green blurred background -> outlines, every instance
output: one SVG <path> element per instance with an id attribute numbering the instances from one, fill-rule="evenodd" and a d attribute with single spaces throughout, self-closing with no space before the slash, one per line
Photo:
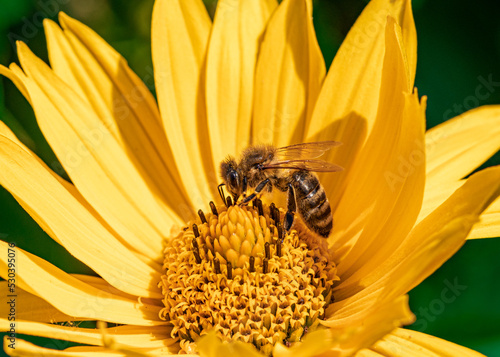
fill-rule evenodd
<path id="1" fill-rule="evenodd" d="M 493 0 L 478 0 L 474 2 L 459 0 L 453 2 L 424 0 L 415 0 L 413 6 L 418 35 L 418 62 L 416 84 L 420 95 L 428 95 L 427 123 L 429 128 L 468 109 L 482 105 L 500 103 L 500 92 L 497 85 L 487 100 L 475 99 L 475 90 L 482 78 L 500 82 L 500 3 Z M 500 239 L 469 241 L 450 261 L 410 293 L 410 304 L 418 320 L 413 326 L 417 330 L 444 338 L 480 351 L 489 356 L 500 356 Z M 124 56 L 131 66 L 153 91 L 150 49 L 150 19 L 153 0 L 140 1 L 94 0 L 0 0 L 0 63 L 5 65 L 17 60 L 13 46 L 14 40 L 23 39 L 35 53 L 46 60 L 47 56 L 41 21 L 46 17 L 56 20 L 56 10 L 62 10 L 93 28 Z M 69 273 L 91 273 L 88 269 L 51 240 L 4 189 L 0 187 L 0 239 L 15 242 L 22 248 L 50 261 Z M 59 164 L 38 130 L 31 108 L 8 80 L 2 79 L 0 83 L 0 118 L 8 124 L 23 141 L 57 172 L 64 174 Z M 318 38 L 328 66 L 343 38 L 367 2 L 356 0 L 314 0 L 314 19 Z M 452 303 L 440 296 L 450 284 L 459 285 Z M 209 10 L 213 15 L 216 0 L 206 0 Z M 500 163 L 498 154 L 484 166 Z M 69 344 L 63 343 L 50 346 L 66 348 Z"/>

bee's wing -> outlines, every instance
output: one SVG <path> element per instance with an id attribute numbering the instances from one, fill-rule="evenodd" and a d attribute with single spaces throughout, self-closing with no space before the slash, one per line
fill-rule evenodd
<path id="1" fill-rule="evenodd" d="M 339 146 L 343 143 L 334 141 L 324 141 L 320 142 L 303 143 L 284 147 L 276 149 L 276 155 L 278 160 L 308 160 L 315 159 L 323 155 L 327 151 L 333 147 Z"/>
<path id="2" fill-rule="evenodd" d="M 288 160 L 274 161 L 268 164 L 263 165 L 263 169 L 281 169 L 304 170 L 318 172 L 336 172 L 344 170 L 339 166 L 329 162 L 322 160 Z"/>

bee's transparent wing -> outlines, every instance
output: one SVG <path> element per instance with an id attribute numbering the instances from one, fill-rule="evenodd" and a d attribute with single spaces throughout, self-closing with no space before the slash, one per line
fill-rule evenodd
<path id="1" fill-rule="evenodd" d="M 318 172 L 335 172 L 342 171 L 343 168 L 335 164 L 322 160 L 301 160 L 288 160 L 274 161 L 268 164 L 264 165 L 263 169 L 283 169 L 302 170 Z"/>
<path id="2" fill-rule="evenodd" d="M 278 160 L 308 160 L 315 159 L 323 155 L 327 151 L 332 148 L 338 146 L 342 144 L 341 142 L 333 141 L 324 141 L 320 142 L 303 143 L 284 147 L 276 149 L 276 155 Z"/>

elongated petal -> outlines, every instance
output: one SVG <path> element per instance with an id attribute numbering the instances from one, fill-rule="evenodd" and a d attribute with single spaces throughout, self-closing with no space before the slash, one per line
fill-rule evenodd
<path id="1" fill-rule="evenodd" d="M 22 289 L 42 298 L 67 315 L 75 316 L 124 324 L 131 324 L 144 326 L 163 325 L 165 321 L 160 321 L 158 315 L 161 307 L 140 303 L 136 300 L 127 299 L 93 287 L 71 276 L 44 260 L 16 247 L 15 252 L 18 265 L 23 267 L 22 274 L 20 270 L 17 276 L 17 285 Z M 0 259 L 0 275 L 7 280 L 7 258 L 8 244 L 0 241 L 0 248 L 2 255 Z"/>
<path id="2" fill-rule="evenodd" d="M 79 347 L 73 347 L 62 351 L 54 349 L 38 346 L 21 339 L 17 338 L 15 344 L 11 345 L 6 335 L 4 338 L 4 350 L 9 356 L 30 357 L 37 357 L 41 356 L 48 357 L 146 357 L 151 356 L 145 353 L 141 353 L 136 351 L 127 353 L 128 352 L 115 351 L 101 347 L 89 347 L 85 346 Z M 162 354 L 158 354 L 159 356 L 172 354 L 167 350 Z"/>
<path id="3" fill-rule="evenodd" d="M 339 311 L 350 306 L 357 308 L 361 302 L 394 297 L 406 293 L 430 275 L 457 251 L 463 244 L 472 227 L 479 219 L 480 214 L 500 195 L 500 166 L 486 169 L 475 174 L 445 202 L 412 230 L 402 245 L 381 264 L 349 287 L 339 288 L 336 295 L 340 301 L 336 307 Z"/>
<path id="4" fill-rule="evenodd" d="M 422 206 L 417 222 L 418 223 L 424 219 L 443 203 L 459 188 L 467 181 L 465 180 L 461 180 L 459 181 L 449 182 L 438 184 L 429 189 L 426 189 Z M 480 221 L 475 224 L 472 229 L 467 238 L 468 239 L 489 238 L 500 237 L 500 199 L 496 199 L 480 216 Z"/>
<path id="5" fill-rule="evenodd" d="M 482 213 L 480 217 L 480 221 L 474 225 L 467 239 L 488 238 L 500 237 L 500 199 L 498 199 Z"/>
<path id="6" fill-rule="evenodd" d="M 298 344 L 289 348 L 280 343 L 276 345 L 273 351 L 273 356 L 278 357 L 312 357 L 321 355 L 328 352 L 332 349 L 332 346 L 338 344 L 338 334 L 334 337 L 330 330 L 324 329 L 319 329 L 308 333 L 307 333 Z M 321 340 L 321 344 L 317 342 Z"/>
<path id="7" fill-rule="evenodd" d="M 270 15 L 277 5 L 275 0 L 260 1 L 250 0 L 235 1 L 229 0 L 222 0 L 218 3 L 208 49 L 206 72 L 206 96 L 211 146 L 213 151 L 214 167 L 218 168 L 219 163 L 229 154 L 233 155 L 238 153 L 249 144 L 253 96 L 255 66 L 261 38 Z"/>
<path id="8" fill-rule="evenodd" d="M 53 22 L 48 20 L 44 21 L 51 65 L 55 73 L 73 89 L 94 109 L 98 116 L 130 157 L 148 184 L 168 205 L 170 209 L 175 210 L 182 205 L 186 206 L 185 195 L 162 125 L 158 109 L 152 95 L 144 84 L 131 70 L 124 59 L 101 38 L 89 28 L 77 21 L 61 13 L 60 18 L 65 28 L 64 32 Z M 179 216 L 182 212 L 176 212 Z"/>
<path id="9" fill-rule="evenodd" d="M 111 336 L 117 342 L 127 346 L 144 349 L 148 349 L 165 347 L 175 342 L 169 336 L 169 329 L 164 326 L 118 326 L 102 330 L 40 323 L 16 319 L 16 333 L 50 338 L 67 341 L 71 341 L 86 344 L 101 346 L 103 345 L 103 333 Z M 0 331 L 5 332 L 9 332 L 10 324 L 8 320 L 2 318 L 0 321 Z"/>
<path id="10" fill-rule="evenodd" d="M 389 17 L 386 35 L 386 48 L 379 109 L 372 136 L 368 139 L 365 150 L 361 154 L 353 168 L 352 177 L 334 215 L 335 224 L 332 238 L 334 247 L 350 246 L 351 250 L 338 254 L 340 261 L 338 267 L 343 284 L 350 284 L 349 276 L 353 275 L 354 280 L 370 271 L 382 262 L 402 241 L 414 224 L 421 206 L 425 181 L 425 154 L 423 150 L 425 102 L 421 104 L 416 93 L 410 94 L 407 80 L 399 28 L 393 19 Z"/>
<path id="11" fill-rule="evenodd" d="M 157 243 L 177 220 L 170 210 L 165 210 L 159 199 L 152 192 L 123 149 L 89 106 L 22 43 L 19 43 L 19 56 L 29 78 L 24 82 L 31 96 L 37 120 L 44 135 L 76 187 L 99 214 L 125 239 L 134 240 L 137 235 L 145 244 L 150 240 Z M 159 259 L 160 251 L 153 257 Z"/>
<path id="12" fill-rule="evenodd" d="M 429 130 L 426 134 L 427 174 L 429 189 L 440 184 L 457 181 L 466 176 L 500 149 L 500 106 L 486 106 L 471 110 L 455 118 L 437 126 Z"/>
<path id="13" fill-rule="evenodd" d="M 0 75 L 2 75 L 8 78 L 12 81 L 27 100 L 31 103 L 31 102 L 28 91 L 24 83 L 20 78 L 19 73 L 21 72 L 23 76 L 25 75 L 21 71 L 17 71 L 18 74 L 14 73 L 14 70 L 16 70 L 20 67 L 14 64 L 13 68 L 10 69 L 2 65 L 0 65 Z"/>
<path id="14" fill-rule="evenodd" d="M 51 323 L 76 321 L 77 317 L 65 314 L 58 310 L 43 299 L 37 296 L 27 292 L 16 286 L 15 292 L 16 296 L 16 319 L 38 322 L 49 322 Z M 10 294 L 7 280 L 0 282 L 0 290 L 1 296 L 6 296 Z M 0 316 L 5 317 L 9 316 L 10 305 L 3 303 L 5 304 L 0 304 Z M 81 321 L 81 317 L 77 320 Z"/>
<path id="15" fill-rule="evenodd" d="M 200 339 L 197 344 L 200 351 L 200 357 L 207 357 L 232 356 L 258 357 L 262 356 L 251 344 L 240 342 L 242 341 L 236 341 L 228 343 L 224 343 L 213 333 L 208 333 Z"/>
<path id="16" fill-rule="evenodd" d="M 402 29 L 401 45 L 406 53 L 405 66 L 408 73 L 408 86 L 412 88 L 415 75 L 416 57 L 416 32 L 409 0 L 375 0 L 370 2 L 359 17 L 343 42 L 333 61 L 318 98 L 307 134 L 307 141 L 338 140 L 344 145 L 326 154 L 323 159 L 343 166 L 344 172 L 333 175 L 320 175 L 321 182 L 326 182 L 325 189 L 330 195 L 330 203 L 335 209 L 342 195 L 351 166 L 359 150 L 374 124 L 377 113 L 381 89 L 381 83 L 385 46 L 384 36 L 387 16 L 393 16 Z"/>
<path id="17" fill-rule="evenodd" d="M 458 356 L 469 357 L 485 357 L 482 354 L 464 347 L 436 337 L 419 332 L 398 328 L 383 338 L 368 350 L 363 350 L 354 355 L 357 357 L 379 357 L 383 356 L 392 357 L 404 357 L 408 356 L 421 357 L 454 357 Z"/>
<path id="18" fill-rule="evenodd" d="M 402 295 L 392 301 L 372 303 L 374 308 L 370 314 L 354 315 L 356 314 L 347 314 L 347 317 L 339 316 L 334 312 L 332 316 L 328 318 L 329 311 L 335 311 L 335 308 L 330 304 L 331 308 L 327 310 L 327 320 L 322 324 L 329 326 L 334 336 L 339 335 L 341 336 L 337 346 L 331 350 L 337 352 L 336 356 L 351 356 L 360 349 L 369 347 L 395 328 L 414 321 L 414 317 L 408 306 L 408 296 Z"/>
<path id="19" fill-rule="evenodd" d="M 176 163 L 192 204 L 196 207 L 204 206 L 215 194 L 218 181 L 213 162 L 209 141 L 204 98 L 204 81 L 202 71 L 210 28 L 210 20 L 201 0 L 158 0 L 154 4 L 152 26 L 152 53 L 158 102 L 164 126 Z"/>
<path id="20" fill-rule="evenodd" d="M 426 189 L 422 206 L 417 222 L 418 224 L 451 196 L 454 192 L 466 182 L 465 178 L 464 180 L 442 183 L 436 185 L 429 189 Z M 500 199 L 496 199 L 480 216 L 480 221 L 474 225 L 467 239 L 489 238 L 500 237 Z"/>
<path id="21" fill-rule="evenodd" d="M 325 73 L 325 65 L 317 43 L 312 20 L 310 4 L 305 0 L 284 0 L 270 19 L 264 38 L 256 70 L 255 97 L 252 134 L 254 143 L 272 143 L 278 146 L 283 146 L 304 141 L 304 132 L 307 127 L 312 110 L 320 89 Z"/>
<path id="22" fill-rule="evenodd" d="M 159 273 L 142 261 L 126 246 L 122 244 L 93 216 L 72 191 L 70 185 L 63 185 L 57 175 L 52 172 L 37 158 L 25 149 L 4 136 L 0 135 L 0 160 L 2 168 L 0 172 L 0 184 L 10 191 L 28 212 L 47 232 L 54 239 L 63 246 L 72 254 L 98 273 L 111 284 L 121 290 L 139 296 L 156 296 L 159 292 L 153 281 L 159 281 Z"/>
<path id="23" fill-rule="evenodd" d="M 437 185 L 431 188 L 430 189 L 427 185 L 425 190 L 424 197 L 421 210 L 417 219 L 417 223 L 424 219 L 438 207 L 448 199 L 455 191 L 465 183 L 465 179 L 460 181 L 448 182 Z"/>

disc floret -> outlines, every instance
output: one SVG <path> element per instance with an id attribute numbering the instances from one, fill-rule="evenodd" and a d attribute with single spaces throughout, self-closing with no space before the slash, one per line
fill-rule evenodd
<path id="1" fill-rule="evenodd" d="M 215 330 L 223 340 L 238 340 L 250 343 L 263 352 L 269 355 L 275 343 L 280 342 L 289 345 L 299 341 L 307 331 L 317 327 L 324 316 L 325 309 L 332 300 L 332 286 L 337 279 L 336 269 L 324 240 L 309 234 L 307 230 L 284 232 L 281 225 L 281 213 L 273 204 L 264 206 L 260 200 L 256 200 L 253 207 L 242 206 L 216 207 L 211 202 L 211 213 L 199 212 L 200 219 L 191 223 L 177 236 L 169 240 L 165 249 L 164 274 L 160 283 L 164 296 L 161 317 L 173 325 L 171 336 L 181 340 L 181 349 L 190 353 L 196 350 L 195 340 L 210 330 Z"/>

